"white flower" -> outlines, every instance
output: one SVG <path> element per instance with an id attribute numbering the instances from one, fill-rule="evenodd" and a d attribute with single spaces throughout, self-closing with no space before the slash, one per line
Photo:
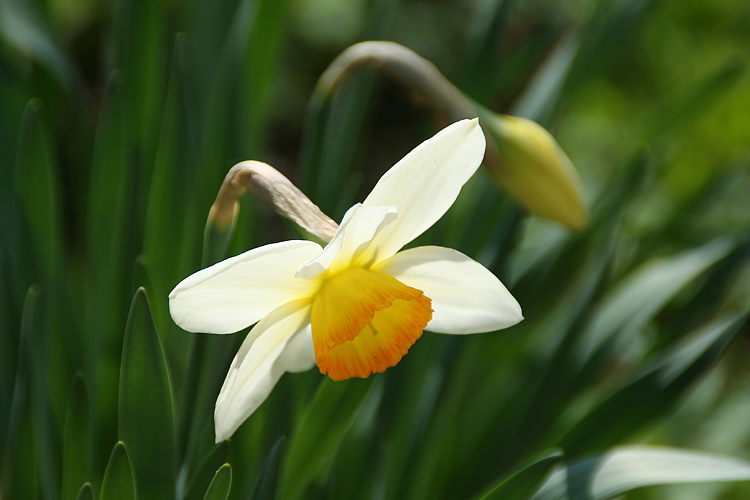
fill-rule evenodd
<path id="1" fill-rule="evenodd" d="M 385 173 L 364 202 L 349 208 L 332 240 L 323 248 L 312 241 L 288 241 L 259 247 L 195 273 L 178 284 L 169 296 L 171 316 L 179 326 L 191 332 L 232 333 L 256 324 L 249 333 L 231 365 L 215 407 L 216 442 L 227 439 L 266 398 L 283 373 L 309 370 L 316 362 L 321 372 L 336 380 L 367 376 L 395 365 L 421 335 L 424 328 L 437 333 L 462 334 L 488 332 L 514 325 L 522 319 L 520 306 L 503 285 L 488 269 L 458 251 L 433 245 L 398 251 L 436 222 L 452 205 L 464 184 L 481 164 L 486 142 L 476 119 L 456 122 L 420 145 Z"/>

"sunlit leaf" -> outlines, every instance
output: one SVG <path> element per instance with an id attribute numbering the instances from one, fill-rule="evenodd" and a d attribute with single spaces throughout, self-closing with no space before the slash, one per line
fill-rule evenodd
<path id="1" fill-rule="evenodd" d="M 603 455 L 574 463 L 567 467 L 560 467 L 533 496 L 531 500 L 604 500 L 616 497 L 637 488 L 656 485 L 707 482 L 742 481 L 750 480 L 750 463 L 727 457 L 692 451 L 669 448 L 641 446 L 617 447 Z"/>

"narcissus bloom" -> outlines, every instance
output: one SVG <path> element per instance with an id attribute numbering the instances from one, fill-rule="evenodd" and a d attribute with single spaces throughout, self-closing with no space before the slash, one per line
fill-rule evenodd
<path id="1" fill-rule="evenodd" d="M 455 201 L 464 183 L 473 175 L 483 159 L 485 144 L 484 136 L 476 119 L 456 122 L 413 150 L 382 177 L 364 202 L 349 208 L 332 240 L 324 247 L 310 241 L 288 241 L 259 247 L 200 271 L 182 281 L 169 295 L 170 312 L 178 325 L 191 332 L 232 333 L 258 323 L 252 328 L 232 363 L 215 406 L 216 442 L 227 439 L 264 400 L 283 373 L 304 371 L 316 364 L 322 373 L 335 380 L 368 376 L 396 365 L 426 329 L 437 333 L 460 334 L 488 332 L 511 326 L 522 319 L 520 306 L 498 279 L 482 265 L 455 250 L 432 245 L 398 251 L 435 223 Z"/>

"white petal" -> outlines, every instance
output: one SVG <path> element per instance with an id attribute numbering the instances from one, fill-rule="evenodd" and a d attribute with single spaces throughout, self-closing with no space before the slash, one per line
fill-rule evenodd
<path id="1" fill-rule="evenodd" d="M 177 285 L 169 296 L 170 313 L 177 324 L 186 331 L 208 333 L 231 333 L 248 327 L 282 304 L 312 294 L 317 284 L 294 276 L 299 265 L 323 251 L 318 244 L 308 241 L 287 241 L 259 247 L 211 266 L 190 276 Z"/>
<path id="2" fill-rule="evenodd" d="M 230 437 L 235 431 L 260 405 L 267 397 L 285 371 L 300 371 L 306 367 L 310 368 L 304 356 L 300 356 L 299 348 L 305 345 L 305 335 L 310 329 L 310 300 L 302 299 L 284 305 L 275 310 L 258 323 L 250 332 L 243 343 L 233 361 L 216 402 L 215 417 L 216 442 L 222 441 Z M 314 358 L 312 343 L 309 343 L 310 354 Z M 291 349 L 292 354 L 288 355 L 287 348 Z"/>
<path id="3" fill-rule="evenodd" d="M 311 279 L 328 269 L 335 271 L 349 266 L 356 259 L 368 261 L 371 256 L 372 241 L 375 236 L 397 218 L 396 209 L 392 207 L 370 206 L 366 207 L 361 204 L 357 203 L 347 211 L 336 233 L 321 253 L 302 265 L 298 270 L 296 276 Z"/>
<path id="4" fill-rule="evenodd" d="M 396 206 L 398 218 L 377 234 L 373 243 L 379 250 L 377 261 L 388 258 L 439 220 L 455 201 L 462 187 L 480 165 L 484 155 L 485 137 L 476 119 L 456 122 L 421 144 L 385 173 L 362 204 L 366 206 Z"/>
<path id="5" fill-rule="evenodd" d="M 407 250 L 399 253 L 375 266 L 374 269 L 389 274 L 405 284 L 423 291 L 432 301 L 433 317 L 425 329 L 439 333 L 463 334 L 488 332 L 512 326 L 523 319 L 520 306 L 498 278 L 482 265 L 456 250 L 433 246 L 426 246 Z"/>
<path id="6" fill-rule="evenodd" d="M 305 329 L 294 335 L 289 341 L 279 357 L 277 363 L 285 367 L 286 372 L 303 372 L 312 368 L 316 363 L 311 327 L 309 324 Z"/>

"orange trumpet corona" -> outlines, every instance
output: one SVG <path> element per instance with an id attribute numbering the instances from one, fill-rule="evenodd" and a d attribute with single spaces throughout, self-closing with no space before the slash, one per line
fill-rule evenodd
<path id="1" fill-rule="evenodd" d="M 420 336 L 432 317 L 431 300 L 420 290 L 408 286 L 389 275 L 360 267 L 352 267 L 324 279 L 323 283 L 314 300 L 311 313 L 311 324 L 316 363 L 322 374 L 327 374 L 332 380 L 342 380 L 354 377 L 364 378 L 396 365 Z"/>

